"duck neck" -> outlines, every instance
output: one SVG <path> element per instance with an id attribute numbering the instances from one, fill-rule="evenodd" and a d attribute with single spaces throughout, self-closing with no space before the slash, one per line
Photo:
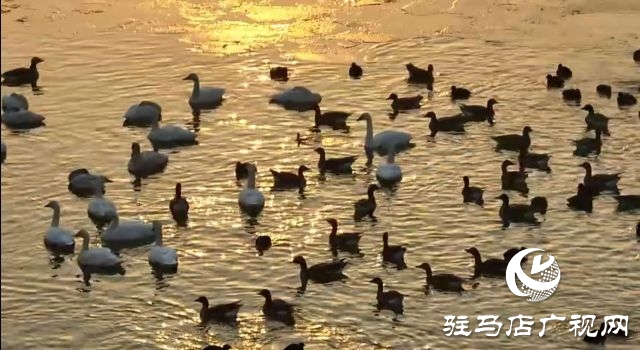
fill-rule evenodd
<path id="1" fill-rule="evenodd" d="M 325 165 L 326 160 L 326 156 L 325 152 L 319 152 L 319 156 L 318 167 L 321 169 L 323 169 Z"/>
<path id="2" fill-rule="evenodd" d="M 378 300 L 382 300 L 383 298 L 383 284 L 380 282 L 378 282 L 377 285 L 377 298 Z"/>
<path id="3" fill-rule="evenodd" d="M 33 62 L 30 65 L 29 69 L 33 71 L 36 71 L 37 69 L 37 63 Z"/>
<path id="4" fill-rule="evenodd" d="M 426 284 L 428 285 L 432 285 L 432 279 L 433 277 L 431 268 L 428 265 L 425 269 L 426 273 Z"/>
<path id="5" fill-rule="evenodd" d="M 465 178 L 463 181 L 464 185 L 463 189 L 469 189 L 470 185 L 469 180 Z"/>
<path id="6" fill-rule="evenodd" d="M 83 235 L 82 238 L 82 251 L 87 251 L 89 248 L 89 239 L 88 235 Z"/>
<path id="7" fill-rule="evenodd" d="M 332 223 L 332 230 L 331 228 L 330 238 L 332 239 L 336 237 L 337 233 L 337 225 L 333 225 Z"/>
<path id="8" fill-rule="evenodd" d="M 255 170 L 251 168 L 249 170 L 248 168 L 247 184 L 247 188 L 250 189 L 255 189 L 256 185 L 256 177 Z"/>
<path id="9" fill-rule="evenodd" d="M 366 128 L 365 143 L 365 147 L 367 147 L 372 146 L 373 142 L 373 123 L 371 119 L 372 118 L 367 118 L 366 121 Z"/>
<path id="10" fill-rule="evenodd" d="M 194 79 L 193 82 L 192 98 L 193 97 L 197 97 L 199 94 L 200 90 L 199 81 L 198 79 Z"/>
<path id="11" fill-rule="evenodd" d="M 208 311 L 209 303 L 207 299 L 201 301 L 201 313 L 206 313 Z"/>
<path id="12" fill-rule="evenodd" d="M 317 108 L 314 108 L 315 114 L 314 118 L 315 120 L 315 125 L 318 126 L 322 115 L 319 107 L 315 107 Z"/>
<path id="13" fill-rule="evenodd" d="M 494 113 L 493 104 L 488 103 L 487 108 L 488 111 L 490 116 L 493 116 L 495 112 Z"/>
<path id="14" fill-rule="evenodd" d="M 59 226 L 60 216 L 60 211 L 61 211 L 59 206 L 56 206 L 52 208 L 53 210 L 53 214 L 51 222 L 51 226 L 53 227 L 57 227 Z"/>
<path id="15" fill-rule="evenodd" d="M 589 167 L 585 167 L 585 178 L 591 178 L 592 176 L 592 169 Z"/>
<path id="16" fill-rule="evenodd" d="M 272 298 L 270 294 L 266 296 L 265 295 L 265 300 L 264 305 L 266 308 L 270 308 L 272 304 Z"/>
<path id="17" fill-rule="evenodd" d="M 376 204 L 375 196 L 374 193 L 374 189 L 369 189 L 367 195 L 368 193 L 368 201 L 372 203 L 372 204 Z"/>
<path id="18" fill-rule="evenodd" d="M 474 278 L 480 277 L 481 273 L 481 269 L 482 261 L 481 256 L 479 252 L 473 252 L 474 260 Z"/>
<path id="19" fill-rule="evenodd" d="M 176 186 L 175 193 L 175 199 L 180 199 L 181 197 L 181 188 L 180 186 Z"/>
<path id="20" fill-rule="evenodd" d="M 387 157 L 387 163 L 389 164 L 393 164 L 395 161 L 396 152 L 394 147 L 392 147 L 389 151 Z"/>
<path id="21" fill-rule="evenodd" d="M 308 269 L 308 267 L 306 261 L 302 261 L 298 262 L 298 263 L 300 267 L 301 273 L 306 273 Z"/>
<path id="22" fill-rule="evenodd" d="M 117 215 L 113 217 L 108 227 L 107 226 L 107 230 L 111 230 L 117 228 L 119 224 L 119 218 Z"/>
<path id="23" fill-rule="evenodd" d="M 504 162 L 501 166 L 501 169 L 503 174 L 507 173 L 508 169 L 508 167 L 509 165 L 505 163 Z"/>

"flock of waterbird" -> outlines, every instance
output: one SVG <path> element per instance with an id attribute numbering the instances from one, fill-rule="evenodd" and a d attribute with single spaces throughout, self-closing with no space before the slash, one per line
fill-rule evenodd
<path id="1" fill-rule="evenodd" d="M 68 190 L 79 197 L 90 197 L 87 208 L 88 217 L 97 227 L 103 247 L 89 247 L 90 233 L 83 229 L 74 234 L 60 226 L 60 204 L 54 200 L 45 205 L 53 210 L 51 223 L 44 236 L 44 245 L 56 260 L 75 251 L 75 237 L 82 238 L 82 247 L 76 259 L 88 286 L 92 274 L 124 274 L 123 262 L 116 252 L 122 249 L 155 243 L 148 252 L 148 260 L 154 271 L 160 273 L 176 273 L 178 264 L 178 250 L 163 246 L 161 221 L 150 223 L 120 220 L 116 205 L 104 196 L 109 178 L 80 167 L 68 175 Z M 124 127 L 150 127 L 148 138 L 153 150 L 142 150 L 140 144 L 132 143 L 127 170 L 134 178 L 133 183 L 140 187 L 142 179 L 164 172 L 170 158 L 157 150 L 199 144 L 195 133 L 177 126 L 162 125 L 162 107 L 152 101 L 143 101 L 130 107 L 124 114 Z M 368 185 L 367 197 L 354 202 L 354 221 L 375 220 L 376 203 L 375 192 L 382 187 L 396 188 L 402 180 L 402 168 L 394 162 L 396 154 L 415 146 L 409 133 L 389 129 L 374 135 L 372 115 L 364 113 L 356 120 L 367 122 L 364 149 L 369 167 L 376 154 L 386 157 L 386 162 L 378 165 L 376 171 L 377 184 Z M 496 150 L 517 152 L 518 170 L 509 170 L 515 163 L 509 159 L 502 161 L 502 189 L 528 194 L 527 169 L 551 173 L 549 162 L 551 155 L 530 153 L 532 127 L 524 126 L 521 134 L 494 136 Z M 349 261 L 336 258 L 339 251 L 357 253 L 362 233 L 338 233 L 337 219 L 326 218 L 330 226 L 329 245 L 334 256 L 333 260 L 309 266 L 303 256 L 296 256 L 292 262 L 300 266 L 300 292 L 305 292 L 309 282 L 325 283 L 348 278 L 342 273 Z M 524 248 L 512 248 L 503 253 L 503 257 L 483 260 L 477 248 L 471 247 L 465 250 L 474 258 L 475 266 L 472 277 L 466 278 L 446 273 L 434 274 L 428 262 L 416 267 L 426 271 L 426 289 L 459 293 L 478 286 L 477 278 L 483 277 L 504 278 L 507 265 L 513 256 Z M 579 165 L 585 169 L 584 181 L 578 185 L 577 194 L 566 200 L 569 208 L 589 212 L 593 211 L 593 198 L 601 194 L 613 194 L 618 203 L 618 212 L 640 209 L 640 195 L 620 195 L 617 185 L 622 174 L 594 174 L 588 160 Z M 347 120 L 352 113 L 334 111 L 322 112 L 320 108 L 321 95 L 299 86 L 271 96 L 269 103 L 278 104 L 288 110 L 315 112 L 313 132 L 325 126 L 335 130 L 348 129 Z M 490 98 L 484 106 L 459 104 L 460 114 L 439 119 L 433 111 L 428 112 L 430 136 L 435 138 L 438 133 L 464 133 L 466 123 L 483 122 L 494 125 L 496 99 Z M 28 100 L 22 94 L 12 93 L 2 97 L 2 123 L 10 129 L 23 130 L 45 126 L 45 117 L 30 110 Z M 256 165 L 237 161 L 235 168 L 236 181 L 246 180 L 246 186 L 238 194 L 238 206 L 248 217 L 254 219 L 260 215 L 265 205 L 265 197 L 256 186 Z M 574 156 L 584 158 L 600 154 L 604 135 L 611 137 L 608 117 L 596 112 L 590 104 L 581 107 L 588 113 L 585 118 L 586 130 L 594 132 L 595 136 L 574 140 Z M 498 214 L 505 229 L 513 223 L 540 225 L 536 214 L 545 215 L 548 204 L 545 197 L 534 197 L 529 204 L 512 204 L 507 193 L 498 196 L 502 203 Z M 202 110 L 214 109 L 223 104 L 225 89 L 201 86 L 198 74 L 192 73 L 183 79 L 193 81 L 193 90 L 188 102 L 195 117 L 199 117 Z M 200 296 L 195 301 L 201 303 L 200 318 L 202 323 L 217 322 L 234 324 L 242 302 L 236 302 L 211 306 L 206 296 Z M 264 299 L 262 311 L 267 319 L 290 325 L 295 325 L 294 304 L 273 297 L 267 288 L 258 292 Z M 317 168 L 321 174 L 352 174 L 357 156 L 328 157 L 324 148 L 316 146 L 315 150 L 319 157 Z M 45 61 L 33 56 L 30 68 L 19 68 L 2 73 L 2 85 L 13 86 L 29 85 L 36 90 L 39 76 L 37 65 Z M 296 172 L 279 172 L 271 169 L 274 190 L 294 189 L 303 192 L 306 185 L 305 172 L 312 169 L 301 164 Z M 403 294 L 392 290 L 384 290 L 383 281 L 377 277 L 369 281 L 377 285 L 377 309 L 391 310 L 396 316 L 403 314 Z M 169 202 L 169 212 L 178 226 L 187 226 L 190 204 L 182 194 L 182 183 L 176 183 L 174 197 Z M 406 268 L 404 245 L 389 245 L 389 234 L 385 232 L 382 238 L 382 260 L 401 269 Z M 391 101 L 391 119 L 396 118 L 401 112 L 421 108 L 422 95 L 401 97 L 392 92 L 387 99 Z M 408 83 L 422 85 L 432 92 L 435 81 L 432 64 L 423 70 L 410 63 L 405 66 L 409 74 Z M 483 188 L 470 186 L 470 178 L 463 175 L 462 202 L 484 205 Z M 573 75 L 569 68 L 559 64 L 555 75 L 547 74 L 546 83 L 548 89 L 562 88 Z M 469 99 L 473 92 L 461 87 L 451 86 L 451 100 Z M 627 92 L 618 92 L 617 104 L 622 108 L 636 104 L 636 98 Z M 564 99 L 580 105 L 581 93 L 579 89 L 567 89 L 561 92 Z M 270 70 L 271 80 L 288 81 L 288 68 L 275 67 Z M 269 236 L 258 236 L 255 247 L 261 254 L 272 246 Z M 352 62 L 348 75 L 353 79 L 360 79 L 364 75 L 363 68 Z M 610 99 L 613 90 L 607 85 L 599 85 L 596 89 L 599 95 Z M 607 336 L 585 337 L 588 342 L 603 343 Z M 296 139 L 299 147 L 310 140 L 298 133 Z M 221 346 L 209 345 L 203 349 L 232 349 L 229 344 Z M 303 349 L 304 343 L 287 345 L 286 350 Z M 2 163 L 7 158 L 7 147 L 2 141 Z M 634 60 L 640 63 L 640 49 L 634 53 Z M 640 221 L 635 229 L 640 242 Z"/>

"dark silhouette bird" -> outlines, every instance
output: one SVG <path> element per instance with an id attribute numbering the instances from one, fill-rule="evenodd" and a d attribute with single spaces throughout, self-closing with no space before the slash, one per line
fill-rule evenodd
<path id="1" fill-rule="evenodd" d="M 354 204 L 354 221 L 361 221 L 364 217 L 369 216 L 373 220 L 377 219 L 373 216 L 377 206 L 375 198 L 374 192 L 381 188 L 376 184 L 369 184 L 367 192 L 367 198 L 358 200 Z"/>
<path id="2" fill-rule="evenodd" d="M 456 275 L 447 273 L 441 274 L 433 274 L 430 264 L 425 262 L 415 267 L 425 270 L 426 274 L 426 287 L 432 289 L 445 292 L 453 292 L 460 293 L 466 290 L 463 286 L 466 282 L 464 279 Z"/>
<path id="3" fill-rule="evenodd" d="M 325 219 L 331 226 L 331 232 L 329 236 L 329 243 L 332 250 L 341 250 L 353 253 L 357 253 L 359 250 L 359 242 L 363 234 L 359 232 L 354 232 L 337 234 L 338 224 L 336 219 L 332 218 Z"/>
<path id="4" fill-rule="evenodd" d="M 514 190 L 522 193 L 526 195 L 529 191 L 526 181 L 528 174 L 524 170 L 521 164 L 518 171 L 508 171 L 508 166 L 515 165 L 512 161 L 508 160 L 502 161 L 501 167 L 502 173 L 501 177 L 502 189 L 505 190 Z"/>
<path id="5" fill-rule="evenodd" d="M 636 62 L 640 62 L 640 49 L 639 49 L 635 51 L 634 50 L 633 57 L 634 61 Z"/>
<path id="6" fill-rule="evenodd" d="M 295 325 L 295 320 L 293 316 L 294 305 L 285 301 L 281 299 L 272 299 L 272 295 L 270 291 L 266 289 L 262 289 L 258 294 L 264 297 L 265 301 L 263 305 L 262 310 L 263 314 L 267 319 L 280 322 L 286 325 L 291 326 Z"/>
<path id="7" fill-rule="evenodd" d="M 618 183 L 621 178 L 621 173 L 609 174 L 592 174 L 592 168 L 590 162 L 584 162 L 579 166 L 585 169 L 585 175 L 583 181 L 584 185 L 592 190 L 592 194 L 596 195 L 603 191 L 611 191 L 615 193 L 619 193 L 619 190 L 617 186 Z"/>
<path id="8" fill-rule="evenodd" d="M 302 342 L 300 343 L 294 343 L 290 344 L 283 349 L 284 350 L 304 350 L 304 348 L 305 344 Z"/>
<path id="9" fill-rule="evenodd" d="M 637 99 L 632 95 L 628 93 L 624 92 L 619 92 L 618 95 L 617 99 L 617 103 L 619 107 L 631 106 L 636 104 L 637 103 Z"/>
<path id="10" fill-rule="evenodd" d="M 319 105 L 315 105 L 314 108 L 315 113 L 314 120 L 315 123 L 314 126 L 316 129 L 322 126 L 326 126 L 330 127 L 335 130 L 348 130 L 348 126 L 345 122 L 352 113 L 343 112 L 339 111 L 330 111 L 322 113 Z"/>
<path id="11" fill-rule="evenodd" d="M 565 89 L 567 90 L 563 90 L 562 94 L 565 101 L 570 101 L 579 103 L 581 100 L 581 93 L 580 89 Z"/>
<path id="12" fill-rule="evenodd" d="M 314 148 L 314 152 L 319 153 L 319 160 L 317 166 L 321 174 L 323 174 L 326 172 L 330 172 L 336 174 L 350 174 L 353 172 L 352 165 L 358 157 L 356 156 L 351 156 L 335 158 L 326 158 L 326 153 L 323 147 Z"/>
<path id="13" fill-rule="evenodd" d="M 406 251 L 405 247 L 401 245 L 389 245 L 388 241 L 389 237 L 388 232 L 383 232 L 383 249 L 382 251 L 383 261 L 396 265 L 398 269 L 403 269 L 407 267 L 404 259 L 404 255 Z"/>
<path id="14" fill-rule="evenodd" d="M 251 164 L 249 163 L 245 163 L 237 161 L 235 164 L 235 171 L 236 181 L 240 181 L 247 178 L 248 176 L 248 171 L 247 167 Z"/>
<path id="15" fill-rule="evenodd" d="M 471 93 L 468 89 L 456 87 L 455 85 L 451 87 L 451 99 L 454 100 L 462 99 L 466 99 L 470 98 L 471 94 Z"/>
<path id="16" fill-rule="evenodd" d="M 309 280 L 318 283 L 327 283 L 340 280 L 347 278 L 342 272 L 348 263 L 343 259 L 320 263 L 310 266 L 308 266 L 306 261 L 302 255 L 297 255 L 291 262 L 300 265 L 300 276 L 301 285 L 300 290 L 305 291 Z"/>
<path id="17" fill-rule="evenodd" d="M 353 62 L 350 67 L 349 70 L 349 76 L 354 79 L 359 79 L 361 78 L 363 74 L 363 70 L 362 67 Z"/>
<path id="18" fill-rule="evenodd" d="M 175 193 L 174 198 L 170 200 L 169 207 L 170 211 L 174 220 L 178 226 L 186 226 L 188 219 L 189 208 L 189 204 L 186 198 L 182 196 L 181 190 L 182 188 L 181 183 L 177 182 L 175 188 Z"/>
<path id="19" fill-rule="evenodd" d="M 546 77 L 547 84 L 547 88 L 551 89 L 554 88 L 563 88 L 564 86 L 564 80 L 561 78 L 557 76 L 553 76 L 549 74 Z"/>
<path id="20" fill-rule="evenodd" d="M 602 114 L 596 113 L 592 105 L 588 104 L 581 109 L 589 112 L 585 118 L 585 122 L 587 125 L 587 131 L 594 130 L 599 130 L 606 135 L 610 135 L 608 127 L 608 123 L 610 119 Z"/>
<path id="21" fill-rule="evenodd" d="M 270 249 L 272 245 L 272 241 L 270 237 L 265 235 L 261 236 L 258 236 L 255 241 L 255 247 L 259 254 L 259 255 L 263 255 L 264 252 Z"/>
<path id="22" fill-rule="evenodd" d="M 618 202 L 616 210 L 620 212 L 623 211 L 629 211 L 633 210 L 640 209 L 640 195 L 618 195 L 613 198 Z"/>
<path id="23" fill-rule="evenodd" d="M 575 210 L 582 211 L 589 213 L 593 212 L 593 195 L 589 189 L 581 183 L 577 186 L 577 194 L 567 199 L 567 206 Z"/>
<path id="24" fill-rule="evenodd" d="M 430 111 L 424 116 L 430 119 L 429 128 L 431 132 L 430 135 L 431 137 L 435 137 L 438 132 L 446 132 L 463 133 L 465 132 L 464 123 L 460 122 L 459 118 L 454 117 L 442 118 L 438 119 L 434 111 Z"/>
<path id="25" fill-rule="evenodd" d="M 487 101 L 487 106 L 477 105 L 470 105 L 460 104 L 459 107 L 464 117 L 466 117 L 469 122 L 473 121 L 476 122 L 487 121 L 491 126 L 494 125 L 494 121 L 495 113 L 493 106 L 499 102 L 492 98 Z"/>
<path id="26" fill-rule="evenodd" d="M 229 350 L 233 348 L 230 346 L 231 345 L 225 344 L 221 346 L 213 345 L 209 345 L 205 346 L 202 350 Z"/>
<path id="27" fill-rule="evenodd" d="M 424 96 L 419 95 L 408 97 L 404 97 L 400 98 L 397 94 L 393 93 L 386 99 L 388 100 L 392 100 L 391 106 L 392 110 L 391 116 L 397 116 L 401 111 L 405 111 L 413 109 L 418 109 L 421 107 L 420 103 Z"/>
<path id="28" fill-rule="evenodd" d="M 551 168 L 550 168 L 548 163 L 552 155 L 547 154 L 531 153 L 526 148 L 522 147 L 520 151 L 518 158 L 519 163 L 521 167 L 540 170 L 549 173 L 551 172 Z"/>
<path id="29" fill-rule="evenodd" d="M 469 183 L 469 176 L 463 176 L 463 180 L 464 186 L 461 192 L 463 197 L 463 203 L 471 203 L 469 202 L 475 203 L 481 206 L 484 204 L 483 195 L 484 190 L 482 188 L 470 186 Z"/>
<path id="30" fill-rule="evenodd" d="M 89 197 L 95 194 L 96 188 L 103 194 L 106 194 L 105 184 L 113 182 L 108 177 L 101 175 L 91 173 L 85 168 L 78 168 L 80 169 L 75 169 L 68 174 L 68 190 L 75 195 L 79 197 Z"/>
<path id="31" fill-rule="evenodd" d="M 539 213 L 545 215 L 548 209 L 548 202 L 546 197 L 535 196 L 530 202 L 530 204 L 510 204 L 509 207 L 510 222 L 523 223 L 538 224 L 538 220 L 535 216 L 535 213 Z"/>
<path id="32" fill-rule="evenodd" d="M 224 304 L 215 305 L 210 307 L 209 304 L 209 300 L 204 296 L 200 296 L 194 301 L 201 303 L 200 316 L 201 323 L 214 322 L 230 322 L 232 323 L 236 321 L 237 315 L 242 305 L 240 301 Z"/>
<path id="33" fill-rule="evenodd" d="M 538 225 L 539 221 L 536 219 L 532 210 L 528 210 L 524 207 L 518 207 L 518 205 L 510 205 L 508 195 L 503 193 L 495 199 L 501 199 L 502 204 L 499 210 L 499 216 L 503 224 L 503 228 L 509 227 L 511 223 L 524 223 L 534 225 Z"/>
<path id="34" fill-rule="evenodd" d="M 279 66 L 278 67 L 274 67 L 270 68 L 270 76 L 271 80 L 285 82 L 289 80 L 288 73 L 288 68 Z"/>
<path id="35" fill-rule="evenodd" d="M 433 90 L 434 79 L 433 72 L 433 65 L 429 64 L 426 70 L 419 68 L 415 66 L 411 63 L 406 64 L 406 68 L 409 74 L 408 82 L 412 84 L 426 84 L 429 91 Z"/>
<path id="36" fill-rule="evenodd" d="M 556 75 L 562 79 L 565 80 L 571 79 L 572 75 L 572 71 L 567 67 L 562 65 L 563 64 L 558 64 L 556 72 Z"/>
<path id="37" fill-rule="evenodd" d="M 530 134 L 533 130 L 530 126 L 525 126 L 522 131 L 522 135 L 515 134 L 511 134 L 495 136 L 490 137 L 496 142 L 496 151 L 501 150 L 507 150 L 519 152 L 524 148 L 527 149 L 530 147 L 531 143 Z"/>
<path id="38" fill-rule="evenodd" d="M 285 172 L 279 172 L 272 169 L 269 169 L 273 177 L 275 189 L 288 189 L 295 188 L 301 191 L 306 187 L 306 179 L 304 175 L 304 172 L 311 170 L 304 165 L 300 165 L 297 173 Z"/>
<path id="39" fill-rule="evenodd" d="M 581 139 L 575 140 L 572 142 L 576 147 L 573 153 L 576 156 L 587 157 L 594 152 L 597 156 L 601 153 L 602 143 L 601 134 L 601 130 L 595 130 L 595 138 L 586 137 Z"/>
<path id="40" fill-rule="evenodd" d="M 509 261 L 519 252 L 528 249 L 525 247 L 522 247 L 518 248 L 511 248 L 505 251 L 503 254 L 504 259 L 508 262 Z M 528 261 L 527 257 L 524 257 L 521 262 L 522 263 L 524 263 Z"/>
<path id="41" fill-rule="evenodd" d="M 605 324 L 603 321 L 600 326 L 598 332 L 594 335 L 590 335 L 588 331 L 582 340 L 590 344 L 603 345 L 604 345 L 607 337 L 607 333 L 603 334 L 603 332 L 605 328 Z"/>
<path id="42" fill-rule="evenodd" d="M 485 277 L 498 278 L 504 278 L 506 275 L 506 270 L 509 262 L 512 256 L 503 259 L 495 258 L 488 259 L 484 261 L 482 260 L 481 255 L 479 251 L 476 247 L 471 247 L 464 250 L 470 254 L 474 257 L 474 271 L 473 278 Z M 516 251 L 514 255 L 521 250 L 514 248 Z"/>
<path id="43" fill-rule="evenodd" d="M 596 90 L 597 94 L 602 97 L 611 98 L 612 92 L 611 86 L 609 85 L 603 84 L 599 84 L 598 86 L 597 84 Z"/>
<path id="44" fill-rule="evenodd" d="M 32 57 L 29 68 L 18 68 L 14 69 L 4 72 L 1 76 L 3 79 L 1 83 L 2 85 L 11 86 L 18 86 L 27 84 L 31 85 L 33 89 L 37 88 L 37 82 L 39 78 L 39 73 L 37 69 L 37 65 L 42 62 L 44 62 L 44 60 L 38 57 Z"/>
<path id="45" fill-rule="evenodd" d="M 384 309 L 389 310 L 393 312 L 397 315 L 403 314 L 404 309 L 403 304 L 404 295 L 394 290 L 384 291 L 383 282 L 380 278 L 376 277 L 369 281 L 377 285 L 377 292 L 376 296 L 377 302 L 377 307 L 379 311 Z"/>

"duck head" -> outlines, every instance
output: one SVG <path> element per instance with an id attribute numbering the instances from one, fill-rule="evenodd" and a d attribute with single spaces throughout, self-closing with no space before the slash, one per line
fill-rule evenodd
<path id="1" fill-rule="evenodd" d="M 132 156 L 140 154 L 141 150 L 140 149 L 140 144 L 136 142 L 134 142 L 133 144 L 132 142 L 131 148 L 132 152 Z"/>
<path id="2" fill-rule="evenodd" d="M 178 198 L 182 197 L 181 196 L 181 187 L 182 187 L 180 182 L 178 182 L 177 184 L 176 182 L 175 189 L 175 196 Z"/>
<path id="3" fill-rule="evenodd" d="M 328 218 L 324 220 L 332 226 L 332 227 L 336 227 L 337 229 L 338 224 L 336 219 L 332 218 Z"/>
<path id="4" fill-rule="evenodd" d="M 325 154 L 325 152 L 324 148 L 320 147 L 318 147 L 314 149 L 314 152 L 319 153 L 317 154 L 321 155 Z"/>
<path id="5" fill-rule="evenodd" d="M 451 91 L 453 94 L 456 90 L 456 87 L 457 86 L 453 85 L 451 87 Z"/>
<path id="6" fill-rule="evenodd" d="M 465 186 L 469 186 L 470 180 L 471 179 L 467 176 L 463 176 L 463 182 Z"/>
<path id="7" fill-rule="evenodd" d="M 595 112 L 593 106 L 589 104 L 586 104 L 585 106 L 580 109 L 585 110 L 589 112 L 589 113 L 593 113 Z"/>
<path id="8" fill-rule="evenodd" d="M 391 93 L 387 99 L 385 100 L 394 100 L 394 101 L 398 99 L 398 95 L 394 93 Z"/>
<path id="9" fill-rule="evenodd" d="M 465 248 L 465 252 L 469 253 L 475 256 L 478 255 L 480 255 L 479 250 L 475 247 Z"/>
<path id="10" fill-rule="evenodd" d="M 427 68 L 427 71 L 432 72 L 434 69 L 433 65 L 431 64 L 429 64 Z"/>
<path id="11" fill-rule="evenodd" d="M 199 297 L 193 301 L 198 302 L 202 304 L 208 304 L 208 301 L 207 297 L 203 296 L 201 296 Z"/>
<path id="12" fill-rule="evenodd" d="M 368 113 L 364 113 L 356 120 L 358 121 L 367 120 L 371 120 L 371 115 Z"/>
<path id="13" fill-rule="evenodd" d="M 43 207 L 47 207 L 53 209 L 59 209 L 60 207 L 59 202 L 54 200 L 49 202 Z"/>
<path id="14" fill-rule="evenodd" d="M 373 283 L 378 285 L 382 285 L 383 284 L 382 280 L 378 277 L 376 277 L 372 279 L 368 282 Z"/>
<path id="15" fill-rule="evenodd" d="M 547 80 L 551 79 L 554 77 L 550 74 L 547 74 L 546 77 Z"/>
<path id="16" fill-rule="evenodd" d="M 304 174 L 303 173 L 311 170 L 311 169 L 304 165 L 300 165 L 298 169 L 298 173 L 300 174 Z"/>
<path id="17" fill-rule="evenodd" d="M 73 236 L 76 237 L 81 237 L 79 238 L 89 239 L 90 237 L 88 231 L 84 230 L 86 229 L 81 229 Z"/>
<path id="18" fill-rule="evenodd" d="M 437 118 L 436 114 L 434 113 L 436 112 L 431 111 L 429 112 L 423 117 L 428 118 L 432 120 L 436 120 Z"/>
<path id="19" fill-rule="evenodd" d="M 184 80 L 199 81 L 199 78 L 197 74 L 195 73 L 190 73 L 189 75 L 182 79 Z"/>
<path id="20" fill-rule="evenodd" d="M 306 260 L 300 255 L 299 255 L 295 257 L 294 258 L 291 263 L 294 263 L 302 266 L 306 266 Z"/>
<path id="21" fill-rule="evenodd" d="M 535 196 L 531 201 L 531 207 L 534 211 L 538 211 L 540 214 L 545 215 L 547 211 L 548 207 L 548 202 L 546 198 L 547 197 L 539 196 Z"/>
<path id="22" fill-rule="evenodd" d="M 31 65 L 37 65 L 39 63 L 44 62 L 44 60 L 38 57 L 32 57 L 31 61 Z"/>
<path id="23" fill-rule="evenodd" d="M 583 169 L 587 170 L 591 170 L 591 166 L 589 162 L 584 162 L 579 165 L 579 167 L 585 168 Z"/>
<path id="24" fill-rule="evenodd" d="M 523 135 L 526 135 L 534 131 L 533 130 L 530 126 L 525 126 L 522 131 Z"/>
<path id="25" fill-rule="evenodd" d="M 490 108 L 491 107 L 496 104 L 499 104 L 499 102 L 493 98 L 492 98 L 488 100 L 487 104 Z"/>
<path id="26" fill-rule="evenodd" d="M 503 201 L 503 202 L 507 201 L 508 203 L 509 198 L 507 194 L 504 193 L 499 196 L 495 198 L 498 199 L 499 199 Z"/>
<path id="27" fill-rule="evenodd" d="M 267 299 L 270 299 L 271 297 L 271 292 L 267 289 L 263 289 L 258 292 L 258 295 L 260 295 Z"/>

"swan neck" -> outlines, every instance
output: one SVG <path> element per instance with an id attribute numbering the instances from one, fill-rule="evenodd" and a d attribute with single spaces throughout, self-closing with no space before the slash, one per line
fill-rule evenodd
<path id="1" fill-rule="evenodd" d="M 87 251 L 89 248 L 89 237 L 87 235 L 83 235 L 82 238 L 82 251 Z"/>
<path id="2" fill-rule="evenodd" d="M 53 227 L 57 227 L 59 226 L 60 216 L 60 212 L 61 210 L 59 206 L 57 206 L 53 208 L 53 214 L 51 222 L 51 226 Z"/>
<path id="3" fill-rule="evenodd" d="M 383 284 L 381 283 L 377 283 L 377 299 L 380 300 L 383 298 Z"/>
<path id="4" fill-rule="evenodd" d="M 200 91 L 199 80 L 197 79 L 195 80 L 193 80 L 193 84 L 192 97 L 196 97 L 198 96 Z"/>
<path id="5" fill-rule="evenodd" d="M 371 119 L 372 118 L 367 118 L 366 121 L 366 129 L 365 142 L 365 146 L 371 145 L 373 142 L 373 123 Z"/>
<path id="6" fill-rule="evenodd" d="M 163 244 L 163 235 L 162 228 L 156 228 L 156 238 L 155 242 L 157 246 L 162 246 Z"/>
<path id="7" fill-rule="evenodd" d="M 481 272 L 481 268 L 482 262 L 481 256 L 479 252 L 475 252 L 473 253 L 474 257 L 474 277 L 480 277 Z"/>
<path id="8" fill-rule="evenodd" d="M 252 169 L 249 169 L 247 180 L 247 188 L 250 189 L 255 189 L 256 185 L 256 175 L 255 170 L 251 168 Z"/>
<path id="9" fill-rule="evenodd" d="M 114 216 L 109 225 L 107 229 L 115 229 L 119 224 L 119 218 L 116 214 L 116 216 Z"/>
<path id="10" fill-rule="evenodd" d="M 395 161 L 396 152 L 394 148 L 391 148 L 387 156 L 387 163 L 389 164 L 393 164 Z"/>

